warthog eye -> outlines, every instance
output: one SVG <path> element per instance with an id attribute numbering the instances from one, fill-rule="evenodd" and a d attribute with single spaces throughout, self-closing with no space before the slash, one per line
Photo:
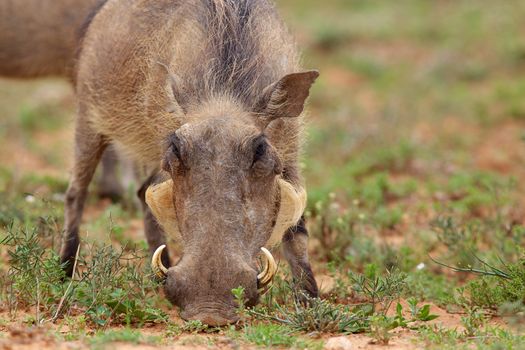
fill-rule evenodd
<path id="1" fill-rule="evenodd" d="M 181 156 L 180 149 L 178 143 L 179 142 L 172 141 L 171 141 L 169 149 L 170 149 L 171 153 L 175 156 L 180 160 L 181 160 Z M 177 140 L 178 141 L 178 137 Z"/>
<path id="2" fill-rule="evenodd" d="M 168 145 L 162 166 L 165 171 L 171 172 L 176 169 L 179 165 L 183 165 L 182 155 L 181 150 L 181 140 L 176 134 L 172 134 L 169 138 L 167 143 Z"/>
<path id="3" fill-rule="evenodd" d="M 273 147 L 269 144 L 267 139 L 265 135 L 260 135 L 255 138 L 253 145 L 253 159 L 251 167 L 254 172 L 255 176 L 263 176 L 271 174 L 278 174 L 282 171 L 278 157 Z"/>
<path id="4" fill-rule="evenodd" d="M 254 144 L 255 148 L 253 162 L 252 161 L 252 166 L 258 161 L 260 161 L 265 155 L 268 147 L 268 143 L 267 142 L 266 137 L 265 137 L 261 135 L 255 140 Z"/>

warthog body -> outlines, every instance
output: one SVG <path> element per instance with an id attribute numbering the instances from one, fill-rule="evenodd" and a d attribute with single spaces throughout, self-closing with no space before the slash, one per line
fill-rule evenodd
<path id="1" fill-rule="evenodd" d="M 45 76 L 58 76 L 72 78 L 74 71 L 75 58 L 79 48 L 79 40 L 83 35 L 83 31 L 89 21 L 89 18 L 105 0 L 0 0 L 0 75 L 5 77 L 24 78 L 31 78 Z"/>
<path id="2" fill-rule="evenodd" d="M 176 265 L 166 270 L 166 293 L 169 300 L 180 307 L 182 318 L 201 320 L 213 326 L 235 321 L 235 304 L 230 289 L 242 286 L 249 304 L 254 304 L 258 297 L 257 254 L 267 242 L 282 210 L 283 181 L 300 191 L 301 181 L 298 160 L 301 141 L 301 113 L 311 85 L 319 74 L 314 71 L 301 72 L 294 44 L 271 4 L 265 0 L 109 0 L 96 15 L 87 31 L 79 59 L 76 90 L 79 102 L 76 130 L 75 166 L 66 198 L 66 233 L 61 253 L 63 261 L 69 261 L 70 272 L 79 241 L 78 230 L 88 185 L 97 163 L 108 142 L 115 142 L 136 161 L 153 174 L 140 191 L 143 201 L 147 186 L 169 180 L 168 199 L 160 209 L 176 220 L 183 247 L 183 256 Z M 316 297 L 317 289 L 306 253 L 307 233 L 303 219 L 287 230 L 283 238 L 284 251 L 294 276 L 307 293 Z M 145 229 L 151 251 L 165 243 L 164 234 L 145 203 Z M 165 253 L 162 257 L 163 265 L 169 265 L 169 257 Z"/>
<path id="3" fill-rule="evenodd" d="M 65 78 L 73 82 L 76 60 L 80 47 L 80 43 L 91 20 L 106 0 L 0 0 L 0 76 L 11 78 L 35 78 L 53 76 Z M 102 172 L 98 188 L 100 196 L 115 199 L 122 195 L 123 190 L 116 175 L 116 164 L 117 156 L 110 147 L 104 154 Z"/>

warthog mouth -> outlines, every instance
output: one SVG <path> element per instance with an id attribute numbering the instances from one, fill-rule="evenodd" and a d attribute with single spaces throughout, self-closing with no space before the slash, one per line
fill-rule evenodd
<path id="1" fill-rule="evenodd" d="M 181 318 L 185 320 L 198 320 L 210 326 L 223 326 L 237 322 L 239 318 L 235 311 L 234 306 L 211 302 L 205 302 L 194 308 L 190 306 L 180 313 Z"/>
<path id="2" fill-rule="evenodd" d="M 264 291 L 269 284 L 272 280 L 276 273 L 278 268 L 276 263 L 271 253 L 265 248 L 261 247 L 263 255 L 264 266 L 262 270 L 257 276 L 257 285 L 259 290 Z M 167 278 L 168 272 L 168 268 L 163 265 L 161 259 L 162 253 L 166 246 L 167 245 L 162 245 L 157 248 L 152 257 L 151 266 L 152 270 L 157 277 L 163 280 Z"/>

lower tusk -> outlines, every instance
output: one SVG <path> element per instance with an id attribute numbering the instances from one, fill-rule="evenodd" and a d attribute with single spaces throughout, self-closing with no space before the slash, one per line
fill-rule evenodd
<path id="1" fill-rule="evenodd" d="M 259 287 L 263 287 L 269 283 L 273 278 L 277 270 L 277 265 L 271 253 L 265 248 L 261 246 L 261 250 L 264 255 L 264 266 L 263 271 L 258 274 L 257 278 Z"/>
<path id="2" fill-rule="evenodd" d="M 162 264 L 161 257 L 163 251 L 166 247 L 166 245 L 162 245 L 158 247 L 154 253 L 152 258 L 151 265 L 152 270 L 156 276 L 162 279 L 166 279 L 168 271 L 168 269 Z"/>

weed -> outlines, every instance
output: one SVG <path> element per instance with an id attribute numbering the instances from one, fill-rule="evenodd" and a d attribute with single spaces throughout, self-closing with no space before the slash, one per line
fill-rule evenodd
<path id="1" fill-rule="evenodd" d="M 468 282 L 466 286 L 458 289 L 465 303 L 472 306 L 489 308 L 495 310 L 507 303 L 525 303 L 525 255 L 523 255 L 514 263 L 499 261 L 504 267 L 497 267 L 488 263 L 477 256 L 473 256 L 481 263 L 482 268 L 474 268 L 470 267 L 462 268 L 451 266 L 437 262 L 439 264 L 458 272 L 474 273 L 482 276 L 478 279 Z"/>
<path id="2" fill-rule="evenodd" d="M 88 259 L 82 258 L 79 262 L 81 268 L 79 282 L 73 289 L 71 301 L 76 301 L 87 308 L 86 313 L 94 323 L 100 326 L 104 326 L 114 322 L 126 324 L 152 322 L 163 322 L 167 316 L 153 305 L 155 299 L 151 294 L 157 287 L 147 269 L 141 269 L 137 261 L 143 261 L 145 256 L 134 253 L 130 256 L 124 256 L 124 250 L 116 250 L 111 246 L 97 247 L 93 245 L 88 249 L 92 257 Z"/>
<path id="3" fill-rule="evenodd" d="M 135 252 L 125 257 L 124 250 L 116 250 L 111 246 L 88 246 L 83 249 L 91 256 L 80 255 L 78 261 L 79 278 L 63 284 L 64 275 L 59 258 L 52 250 L 43 247 L 36 229 L 29 230 L 11 225 L 2 243 L 10 247 L 9 254 L 11 262 L 7 280 L 9 310 L 13 316 L 20 307 L 35 307 L 35 322 L 40 323 L 46 320 L 55 320 L 59 315 L 67 314 L 73 305 L 83 308 L 85 314 L 95 325 L 100 327 L 115 323 L 126 324 L 152 322 L 164 322 L 166 315 L 154 306 L 155 299 L 152 295 L 157 286 L 150 277 L 148 270 L 141 269 L 137 262 L 145 258 Z"/>
<path id="4" fill-rule="evenodd" d="M 387 229 L 392 229 L 401 221 L 402 215 L 402 210 L 397 207 L 392 208 L 380 207 L 375 213 L 373 218 L 373 222 L 377 224 L 380 228 Z"/>
<path id="5" fill-rule="evenodd" d="M 423 339 L 427 344 L 428 347 L 430 344 L 449 345 L 456 345 L 463 337 L 461 333 L 456 329 L 446 328 L 438 324 L 433 324 L 435 325 L 421 327 L 419 330 L 419 337 Z"/>
<path id="6" fill-rule="evenodd" d="M 412 318 L 410 322 L 417 321 L 421 321 L 425 322 L 433 320 L 437 318 L 438 316 L 430 313 L 430 305 L 427 304 L 421 307 L 418 307 L 418 301 L 414 298 L 409 298 L 407 301 L 409 305 Z M 400 305 L 398 302 L 397 311 L 396 309 L 398 317 L 401 313 Z"/>
<path id="7" fill-rule="evenodd" d="M 244 295 L 245 289 L 241 286 L 238 287 L 233 289 L 232 288 L 232 293 L 237 304 L 237 311 L 241 320 L 244 316 L 245 310 L 245 300 Z"/>
<path id="8" fill-rule="evenodd" d="M 66 340 L 75 340 L 80 338 L 88 333 L 88 321 L 85 315 L 80 315 L 76 316 L 64 316 L 63 323 L 60 329 L 65 325 L 68 329 L 68 331 L 64 336 Z"/>
<path id="9" fill-rule="evenodd" d="M 397 322 L 393 319 L 382 314 L 371 316 L 370 321 L 370 334 L 374 340 L 380 344 L 384 345 L 388 345 L 391 338 L 391 334 L 390 331 L 398 326 Z"/>
<path id="10" fill-rule="evenodd" d="M 415 300 L 411 300 L 411 308 L 412 318 L 408 319 L 403 318 L 401 305 L 397 303 L 397 316 L 387 318 L 386 313 L 392 300 L 399 296 L 402 290 L 403 276 L 398 274 L 390 273 L 385 276 L 378 276 L 374 266 L 368 266 L 368 276 L 354 277 L 358 290 L 367 297 L 367 302 L 351 306 L 335 304 L 328 300 L 324 300 L 309 297 L 289 286 L 286 287 L 288 291 L 288 298 L 280 301 L 273 300 L 269 305 L 256 307 L 252 309 L 246 309 L 246 313 L 256 318 L 280 323 L 294 331 L 323 333 L 324 332 L 349 334 L 370 331 L 383 341 L 387 335 L 388 331 L 397 327 L 407 327 L 415 321 L 424 322 L 434 320 L 437 316 L 430 314 L 430 305 L 419 308 Z M 383 304 L 380 311 L 375 310 L 378 304 Z M 386 294 L 392 293 L 393 298 Z"/>
<path id="11" fill-rule="evenodd" d="M 386 275 L 384 276 L 379 275 L 377 266 L 373 264 L 370 264 L 366 266 L 363 274 L 357 274 L 350 271 L 349 274 L 349 278 L 353 286 L 353 290 L 357 293 L 362 295 L 366 298 L 374 312 L 377 310 L 377 306 L 380 305 L 382 310 L 388 310 L 393 300 L 399 298 L 403 291 L 406 285 L 406 274 L 393 271 L 394 272 L 387 271 Z"/>
<path id="12" fill-rule="evenodd" d="M 466 316 L 461 316 L 461 323 L 464 328 L 464 335 L 467 337 L 472 337 L 478 334 L 485 325 L 486 324 L 486 320 L 485 316 L 482 311 L 477 307 L 468 307 Z"/>
<path id="13" fill-rule="evenodd" d="M 12 248 L 9 252 L 10 264 L 8 275 L 8 304 L 11 315 L 14 315 L 19 308 L 33 306 L 35 311 L 35 323 L 43 322 L 45 316 L 49 316 L 54 311 L 55 303 L 65 291 L 65 287 L 62 282 L 64 275 L 59 258 L 54 252 L 50 252 L 40 245 L 40 241 L 36 229 L 21 228 L 10 225 L 7 229 L 8 233 L 1 243 Z"/>
<path id="14" fill-rule="evenodd" d="M 366 330 L 368 325 L 367 318 L 371 313 L 371 309 L 368 307 L 357 308 L 353 310 L 345 306 L 332 304 L 330 301 L 313 298 L 307 296 L 290 288 L 292 296 L 291 306 L 284 305 L 274 302 L 272 306 L 273 312 L 265 307 L 258 307 L 247 310 L 248 314 L 255 317 L 278 322 L 287 326 L 294 331 L 315 332 L 330 332 L 351 333 L 362 332 Z"/>
<path id="15" fill-rule="evenodd" d="M 199 320 L 189 320 L 191 321 L 187 321 L 182 325 L 181 330 L 186 332 L 195 333 L 193 334 L 198 333 L 209 330 L 210 328 L 209 326 L 203 323 Z"/>
<path id="16" fill-rule="evenodd" d="M 472 266 L 476 263 L 474 255 L 477 251 L 475 228 L 471 224 L 466 227 L 461 226 L 457 224 L 452 217 L 439 217 L 431 222 L 431 226 L 436 233 L 439 239 L 448 249 L 451 256 L 453 256 L 459 266 Z"/>
<path id="17" fill-rule="evenodd" d="M 286 326 L 272 323 L 260 323 L 255 325 L 244 326 L 242 331 L 243 335 L 242 336 L 244 340 L 259 346 L 270 347 L 291 347 L 299 349 L 312 349 L 323 348 L 321 343 L 308 340 L 304 340 L 294 335 L 294 330 Z"/>

